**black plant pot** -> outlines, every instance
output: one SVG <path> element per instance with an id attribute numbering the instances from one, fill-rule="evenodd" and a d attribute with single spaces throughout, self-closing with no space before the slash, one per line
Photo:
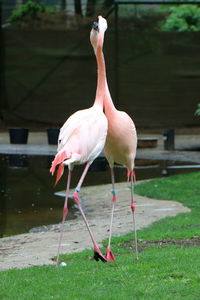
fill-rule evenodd
<path id="1" fill-rule="evenodd" d="M 57 145 L 58 141 L 58 138 L 60 130 L 57 128 L 51 128 L 47 129 L 48 144 L 49 143 L 51 145 Z"/>
<path id="2" fill-rule="evenodd" d="M 10 139 L 10 143 L 13 144 L 27 144 L 28 136 L 28 134 L 29 130 L 25 128 L 10 128 L 9 131 Z"/>

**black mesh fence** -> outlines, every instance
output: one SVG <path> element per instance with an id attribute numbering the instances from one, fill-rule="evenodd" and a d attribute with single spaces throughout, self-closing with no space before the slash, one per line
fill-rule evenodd
<path id="1" fill-rule="evenodd" d="M 1 99 L 1 117 L 6 126 L 18 126 L 25 125 L 31 128 L 41 128 L 52 126 L 60 126 L 70 114 L 79 109 L 90 107 L 94 101 L 96 85 L 96 63 L 94 54 L 89 40 L 90 22 L 94 17 L 78 25 L 63 29 L 27 28 L 5 27 L 1 30 L 1 39 L 3 43 L 1 49 L 2 64 Z M 114 13 L 108 19 L 108 29 L 106 33 L 104 49 L 108 80 L 112 95 L 117 108 L 127 111 L 134 119 L 137 127 L 173 127 L 199 125 L 199 119 L 194 114 L 197 104 L 200 100 L 200 32 L 177 33 L 173 32 L 162 32 L 135 27 L 134 18 L 124 19 L 119 13 L 117 41 L 116 37 Z"/>

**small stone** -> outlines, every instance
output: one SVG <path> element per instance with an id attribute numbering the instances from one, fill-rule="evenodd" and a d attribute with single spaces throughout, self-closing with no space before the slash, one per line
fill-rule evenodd
<path id="1" fill-rule="evenodd" d="M 60 265 L 62 267 L 66 267 L 68 265 L 64 262 L 61 262 Z"/>

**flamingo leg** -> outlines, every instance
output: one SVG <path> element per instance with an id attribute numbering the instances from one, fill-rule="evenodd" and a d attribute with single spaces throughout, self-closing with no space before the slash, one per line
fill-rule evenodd
<path id="1" fill-rule="evenodd" d="M 78 207 L 88 231 L 92 241 L 94 248 L 94 259 L 98 261 L 99 259 L 105 262 L 107 261 L 106 257 L 102 254 L 97 243 L 96 243 L 95 239 L 88 222 L 83 210 L 80 203 L 79 197 L 79 193 L 84 179 L 86 175 L 91 163 L 88 162 L 86 165 L 86 166 L 79 181 L 77 186 L 73 195 L 73 198 L 75 202 Z"/>
<path id="2" fill-rule="evenodd" d="M 138 252 L 137 237 L 136 223 L 135 218 L 135 211 L 134 194 L 134 187 L 133 178 L 135 181 L 135 174 L 133 170 L 131 173 L 131 208 L 133 219 L 133 227 L 134 231 L 135 247 L 135 256 L 136 254 L 135 259 L 138 260 L 139 260 Z"/>
<path id="3" fill-rule="evenodd" d="M 109 239 L 106 253 L 106 257 L 108 261 L 115 261 L 115 258 L 111 250 L 111 243 L 112 233 L 113 219 L 115 207 L 116 199 L 115 183 L 114 172 L 114 168 L 111 168 L 111 173 L 112 189 L 112 203 L 111 218 L 109 232 Z"/>
<path id="4" fill-rule="evenodd" d="M 68 212 L 68 198 L 70 185 L 71 179 L 71 174 L 72 172 L 69 168 L 68 170 L 68 174 L 67 185 L 65 198 L 63 210 L 63 215 L 61 227 L 61 232 L 59 240 L 58 250 L 57 252 L 56 267 L 58 267 L 59 261 L 59 255 L 60 251 L 61 243 L 63 237 L 64 227 L 64 223 L 66 219 Z"/>

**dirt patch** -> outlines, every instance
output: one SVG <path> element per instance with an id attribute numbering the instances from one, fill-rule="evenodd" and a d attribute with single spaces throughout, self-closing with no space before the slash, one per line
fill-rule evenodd
<path id="1" fill-rule="evenodd" d="M 195 237 L 183 239 L 172 239 L 154 240 L 147 240 L 139 241 L 138 246 L 138 251 L 141 252 L 145 251 L 149 246 L 155 246 L 159 248 L 163 248 L 169 245 L 174 245 L 178 247 L 199 247 L 200 245 L 200 238 L 199 236 L 195 236 Z M 134 241 L 130 241 L 132 242 L 125 242 L 121 244 L 121 248 L 122 247 L 126 249 L 134 249 Z"/>
<path id="2" fill-rule="evenodd" d="M 185 239 L 168 239 L 153 241 L 147 241 L 149 240 L 143 241 L 142 240 L 141 245 L 153 245 L 161 247 L 165 247 L 167 245 L 176 245 L 182 247 L 180 246 L 189 247 L 199 247 L 200 245 L 200 237 L 196 236 L 198 237 L 194 237 Z"/>
<path id="3" fill-rule="evenodd" d="M 0 270 L 15 268 L 22 268 L 39 265 L 54 264 L 53 258 L 56 257 L 58 241 L 60 233 L 60 223 L 47 227 L 40 228 L 39 232 L 33 232 L 0 239 Z M 97 241 L 100 245 L 105 238 L 108 238 L 108 231 L 110 219 L 111 205 L 111 192 L 112 186 L 110 184 L 101 186 L 82 187 L 81 194 L 83 201 L 83 207 Z M 158 220 L 167 216 L 173 216 L 183 212 L 191 211 L 179 202 L 150 199 L 146 197 L 139 196 L 135 196 L 136 208 L 135 214 L 137 229 L 148 226 Z M 117 236 L 131 232 L 133 228 L 130 206 L 130 190 L 127 183 L 119 183 L 116 185 L 117 193 L 117 200 L 113 228 L 113 236 Z M 63 237 L 61 248 L 61 253 L 67 253 L 78 252 L 91 247 L 91 242 L 81 216 L 76 219 L 65 222 L 65 231 Z"/>

